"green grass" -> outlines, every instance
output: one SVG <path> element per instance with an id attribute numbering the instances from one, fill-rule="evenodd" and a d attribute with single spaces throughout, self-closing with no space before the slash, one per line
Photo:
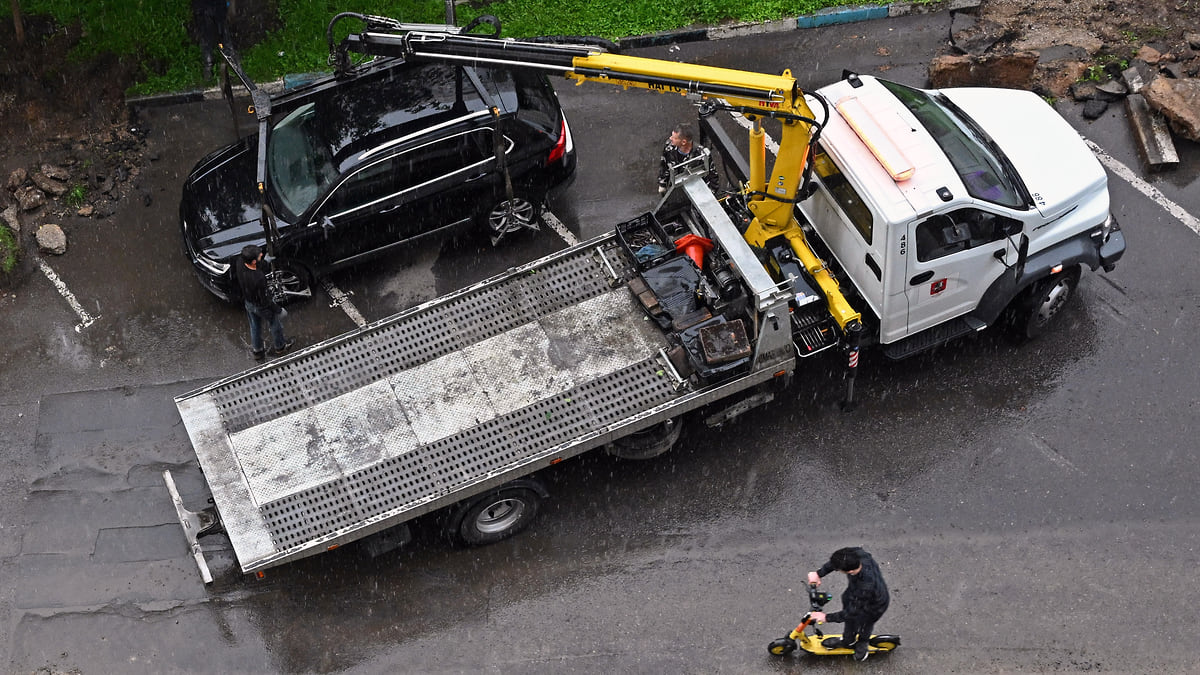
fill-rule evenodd
<path id="1" fill-rule="evenodd" d="M 80 184 L 74 184 L 64 197 L 65 204 L 73 208 L 81 207 L 87 201 L 87 191 L 86 187 Z"/>
<path id="2" fill-rule="evenodd" d="M 490 3 L 470 3 L 455 8 L 459 26 L 482 14 L 494 14 L 501 19 L 504 37 L 527 37 L 541 35 L 589 35 L 612 39 L 726 21 L 758 21 L 805 15 L 827 7 L 846 6 L 847 2 L 835 0 L 760 0 L 751 4 L 740 0 L 497 0 Z M 189 1 L 181 0 L 21 0 L 25 15 L 51 15 L 60 26 L 80 22 L 84 36 L 72 53 L 73 58 L 86 59 L 105 52 L 138 60 L 142 70 L 131 94 L 150 94 L 190 89 L 202 84 L 200 48 L 188 37 L 187 26 L 191 21 Z M 325 31 L 330 18 L 342 11 L 387 15 L 405 22 L 443 23 L 446 9 L 442 0 L 276 0 L 282 27 L 255 45 L 238 45 L 245 70 L 257 81 L 268 81 L 289 73 L 302 73 L 326 69 L 327 51 Z M 343 21 L 344 30 L 357 29 L 356 21 Z M 870 0 L 862 4 L 884 4 L 887 0 Z"/>
<path id="3" fill-rule="evenodd" d="M 0 273 L 7 274 L 15 267 L 18 257 L 18 246 L 13 233 L 6 225 L 0 223 Z"/>

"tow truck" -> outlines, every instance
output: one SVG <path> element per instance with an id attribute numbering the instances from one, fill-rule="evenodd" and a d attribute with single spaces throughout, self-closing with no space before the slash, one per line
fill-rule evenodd
<path id="1" fill-rule="evenodd" d="M 530 524 L 547 493 L 536 472 L 596 448 L 632 460 L 666 453 L 678 438 L 686 415 L 704 409 L 703 423 L 716 426 L 772 399 L 806 357 L 841 348 L 847 373 L 843 406 L 852 407 L 859 349 L 872 344 L 897 359 L 1007 320 L 1027 339 L 1046 329 L 1076 287 L 1083 268 L 1112 270 L 1124 252 L 1124 238 L 1110 211 L 1105 172 L 1077 134 L 1049 106 L 1029 92 L 987 89 L 921 90 L 855 73 L 813 92 L 803 92 L 788 71 L 775 75 L 611 53 L 600 46 L 500 39 L 465 27 L 407 24 L 385 17 L 341 14 L 328 29 L 335 77 L 353 76 L 355 56 L 452 62 L 464 68 L 503 67 L 538 68 L 572 80 L 675 93 L 699 99 L 702 125 L 740 186 L 718 196 L 705 183 L 711 154 L 673 168 L 671 186 L 657 208 L 606 233 L 447 295 L 175 398 L 210 493 L 212 507 L 189 511 L 169 470 L 163 475 L 204 582 L 213 581 L 200 539 L 223 532 L 243 573 L 253 573 L 360 540 L 375 553 L 409 542 L 408 522 L 436 511 L 448 534 L 463 544 L 488 544 L 511 536 Z M 718 110 L 740 114 L 750 121 L 748 160 L 711 119 Z M 767 171 L 764 121 L 780 127 L 779 152 Z M 351 16 L 367 26 L 334 45 L 334 23 Z"/>

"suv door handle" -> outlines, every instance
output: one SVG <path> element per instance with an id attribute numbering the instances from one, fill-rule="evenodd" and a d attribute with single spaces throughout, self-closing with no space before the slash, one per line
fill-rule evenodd
<path id="1" fill-rule="evenodd" d="M 915 276 L 910 279 L 910 285 L 917 285 L 925 282 L 931 279 L 934 275 L 934 270 L 928 270 Z"/>
<path id="2" fill-rule="evenodd" d="M 389 213 L 398 209 L 403 205 L 397 204 L 387 208 L 381 209 L 378 212 L 382 214 L 385 213 Z"/>
<path id="3" fill-rule="evenodd" d="M 467 183 L 476 181 L 487 177 L 489 174 L 488 172 L 484 172 L 468 178 L 463 181 Z"/>

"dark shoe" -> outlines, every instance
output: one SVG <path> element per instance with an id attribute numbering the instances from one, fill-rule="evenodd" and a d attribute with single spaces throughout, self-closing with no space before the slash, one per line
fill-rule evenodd
<path id="1" fill-rule="evenodd" d="M 865 640 L 856 646 L 854 655 L 853 656 L 854 660 L 859 662 L 864 661 L 868 658 L 869 654 L 868 645 Z"/>
<path id="2" fill-rule="evenodd" d="M 273 356 L 277 356 L 285 354 L 289 350 L 295 345 L 295 339 L 287 339 L 282 347 L 271 349 L 270 354 Z"/>
<path id="3" fill-rule="evenodd" d="M 825 649 L 830 650 L 845 648 L 849 648 L 842 641 L 840 637 L 830 637 L 824 639 L 821 644 Z"/>
<path id="4" fill-rule="evenodd" d="M 263 361 L 265 357 L 265 351 L 252 351 L 252 356 L 255 361 Z"/>

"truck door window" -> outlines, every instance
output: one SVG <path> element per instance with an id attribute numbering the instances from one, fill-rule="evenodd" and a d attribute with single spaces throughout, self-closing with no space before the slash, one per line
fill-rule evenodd
<path id="1" fill-rule="evenodd" d="M 1020 230 L 1020 222 L 974 208 L 967 208 L 933 216 L 916 226 L 916 245 L 918 261 L 925 262 L 1003 239 L 1006 231 L 1011 232 Z"/>
<path id="2" fill-rule="evenodd" d="M 814 144 L 814 167 L 822 183 L 845 214 L 868 244 L 872 243 L 873 229 L 873 220 L 871 212 L 857 192 L 829 156 L 819 144 Z"/>

